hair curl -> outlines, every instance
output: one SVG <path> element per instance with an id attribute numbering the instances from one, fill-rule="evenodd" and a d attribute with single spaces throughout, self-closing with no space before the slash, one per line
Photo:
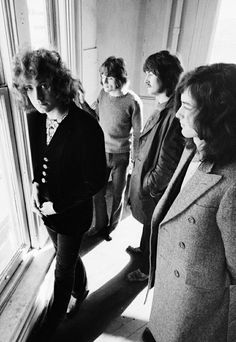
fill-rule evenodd
<path id="1" fill-rule="evenodd" d="M 62 61 L 59 53 L 53 50 L 52 51 L 45 49 L 37 49 L 39 50 L 27 51 L 16 55 L 13 62 L 13 85 L 18 92 L 19 97 L 18 98 L 21 102 L 26 110 L 32 109 L 32 106 L 28 98 L 26 88 L 27 81 L 34 79 L 39 80 L 45 79 L 49 82 L 50 86 L 60 108 L 64 109 L 68 107 L 71 101 L 75 98 L 76 92 L 76 81 L 72 78 L 71 74 Z"/>
<path id="2" fill-rule="evenodd" d="M 190 72 L 186 73 L 180 81 L 176 91 L 175 101 L 178 108 L 181 95 L 188 87 L 192 96 L 196 103 L 197 110 L 197 114 L 194 122 L 199 138 L 205 141 L 205 145 L 203 149 L 204 156 L 207 160 L 221 164 L 225 164 L 236 159 L 236 64 L 217 63 L 206 66 L 201 66 Z"/>
<path id="3" fill-rule="evenodd" d="M 126 84 L 128 80 L 126 66 L 125 62 L 123 58 L 117 58 L 114 56 L 109 56 L 101 66 L 99 69 L 100 75 L 101 77 L 103 73 L 106 77 L 114 77 L 115 79 L 116 88 L 121 88 Z"/>
<path id="4" fill-rule="evenodd" d="M 183 69 L 179 60 L 176 55 L 171 55 L 168 50 L 163 50 L 149 56 L 145 61 L 143 67 L 143 72 L 151 72 L 159 78 L 161 82 L 161 87 L 160 92 L 164 92 L 164 90 L 169 98 L 174 92 L 180 76 L 183 71 Z"/>

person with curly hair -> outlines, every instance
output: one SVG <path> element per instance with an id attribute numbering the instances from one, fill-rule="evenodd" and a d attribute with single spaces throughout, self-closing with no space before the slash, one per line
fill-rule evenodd
<path id="1" fill-rule="evenodd" d="M 136 157 L 138 149 L 138 144 L 140 133 L 142 126 L 142 103 L 139 97 L 132 91 L 128 87 L 128 79 L 125 62 L 122 58 L 118 58 L 111 56 L 104 61 L 99 70 L 102 88 L 95 105 L 95 110 L 92 109 L 85 100 L 83 94 L 79 97 L 80 103 L 83 109 L 88 111 L 94 115 L 99 121 L 104 133 L 105 139 L 105 144 L 107 168 L 107 173 L 106 184 L 102 190 L 94 196 L 95 212 L 95 226 L 90 229 L 88 233 L 89 236 L 99 235 L 104 236 L 107 241 L 111 240 L 109 233 L 115 229 L 121 219 L 124 202 L 124 194 L 127 181 L 127 172 L 131 153 L 132 161 Z M 108 214 L 107 206 L 105 197 L 109 178 L 111 178 L 112 208 L 110 213 Z"/>
<path id="2" fill-rule="evenodd" d="M 54 329 L 65 316 L 71 295 L 76 299 L 75 307 L 79 305 L 88 293 L 86 272 L 79 254 L 80 245 L 83 235 L 89 228 L 92 222 L 93 208 L 92 196 L 104 186 L 106 170 L 105 158 L 104 137 L 102 130 L 97 121 L 89 114 L 76 106 L 74 101 L 80 81 L 73 79 L 70 72 L 64 65 L 58 52 L 44 49 L 39 49 L 18 54 L 14 60 L 13 68 L 14 86 L 20 102 L 27 111 L 34 177 L 32 187 L 32 201 L 33 209 L 43 220 L 56 251 L 56 259 L 54 289 L 47 311 L 45 325 L 49 331 Z"/>
<path id="3" fill-rule="evenodd" d="M 152 259 L 150 282 L 150 287 L 155 279 L 153 300 L 150 320 L 143 336 L 143 341 L 174 342 L 224 342 L 228 340 L 229 305 L 230 301 L 230 285 L 236 285 L 236 173 L 236 64 L 217 63 L 211 65 L 201 66 L 184 75 L 176 90 L 176 100 L 181 102 L 181 106 L 176 114 L 181 126 L 183 136 L 187 139 L 187 144 L 180 161 L 167 189 L 155 208 L 152 220 L 152 231 L 159 231 L 151 237 L 157 239 L 157 250 L 151 251 Z"/>

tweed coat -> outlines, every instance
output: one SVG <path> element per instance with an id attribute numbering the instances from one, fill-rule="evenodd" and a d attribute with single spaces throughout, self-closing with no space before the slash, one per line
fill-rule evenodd
<path id="1" fill-rule="evenodd" d="M 178 194 L 176 189 L 182 171 L 192 156 L 190 150 L 184 150 L 181 160 L 164 194 L 155 209 L 152 220 L 152 231 L 158 230 L 158 240 L 156 260 L 152 266 L 155 271 L 155 277 L 154 294 L 150 319 L 148 326 L 156 342 L 227 342 L 227 326 L 228 322 L 230 285 L 236 285 L 236 161 L 224 167 L 220 167 L 208 162 L 203 162 Z M 177 198 L 171 198 L 174 191 Z M 156 238 L 157 234 L 151 236 Z"/>
<path id="2" fill-rule="evenodd" d="M 81 232 L 88 229 L 91 223 L 92 217 L 92 196 L 96 193 L 104 186 L 106 171 L 106 166 L 104 140 L 104 136 L 101 128 L 96 119 L 86 112 L 79 108 L 72 102 L 70 106 L 68 115 L 60 124 L 48 146 L 46 143 L 46 115 L 35 112 L 28 114 L 28 120 L 34 176 L 34 180 L 39 184 L 40 196 L 42 197 L 41 202 L 49 200 L 53 203 L 53 207 L 57 214 L 48 216 L 43 218 L 46 225 L 60 233 L 69 235 L 75 233 L 79 228 Z"/>
<path id="3" fill-rule="evenodd" d="M 168 102 L 164 106 L 160 105 L 151 116 L 146 123 L 139 140 L 139 149 L 132 173 L 130 183 L 130 191 L 129 195 L 131 204 L 131 210 L 134 217 L 141 223 L 150 223 L 152 214 L 156 204 L 165 190 L 172 176 L 181 156 L 184 147 L 180 124 L 175 116 L 173 98 L 170 98 Z"/>

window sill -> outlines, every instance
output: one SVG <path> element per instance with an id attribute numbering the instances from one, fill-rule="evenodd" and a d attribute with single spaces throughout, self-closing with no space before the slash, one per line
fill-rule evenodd
<path id="1" fill-rule="evenodd" d="M 0 341 L 8 342 L 17 341 L 25 341 L 29 332 L 40 313 L 40 308 L 42 309 L 45 302 L 45 293 L 48 297 L 50 291 L 44 286 L 47 279 L 46 275 L 48 272 L 54 256 L 54 250 L 49 242 L 45 247 L 40 250 L 35 250 L 31 252 L 31 262 L 27 261 L 25 262 L 29 264 L 25 270 L 18 284 L 0 315 Z M 23 264 L 21 267 L 25 267 Z"/>

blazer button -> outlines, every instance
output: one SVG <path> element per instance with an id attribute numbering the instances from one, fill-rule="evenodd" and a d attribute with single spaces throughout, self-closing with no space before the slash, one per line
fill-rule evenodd
<path id="1" fill-rule="evenodd" d="M 188 216 L 188 222 L 191 223 L 195 223 L 195 221 L 194 217 L 190 216 L 189 218 Z"/>
<path id="2" fill-rule="evenodd" d="M 48 162 L 48 158 L 44 157 L 43 160 L 46 162 Z"/>
<path id="3" fill-rule="evenodd" d="M 43 164 L 43 168 L 46 169 L 49 167 L 45 164 Z"/>
<path id="4" fill-rule="evenodd" d="M 174 274 L 178 279 L 180 276 L 180 274 L 178 270 L 174 270 Z"/>
<path id="5" fill-rule="evenodd" d="M 46 183 L 46 179 L 44 178 L 41 179 L 42 183 Z"/>
<path id="6" fill-rule="evenodd" d="M 185 243 L 181 241 L 180 243 L 179 241 L 179 247 L 183 249 L 185 249 Z"/>
<path id="7" fill-rule="evenodd" d="M 47 175 L 45 171 L 42 171 L 42 175 L 45 176 Z"/>

